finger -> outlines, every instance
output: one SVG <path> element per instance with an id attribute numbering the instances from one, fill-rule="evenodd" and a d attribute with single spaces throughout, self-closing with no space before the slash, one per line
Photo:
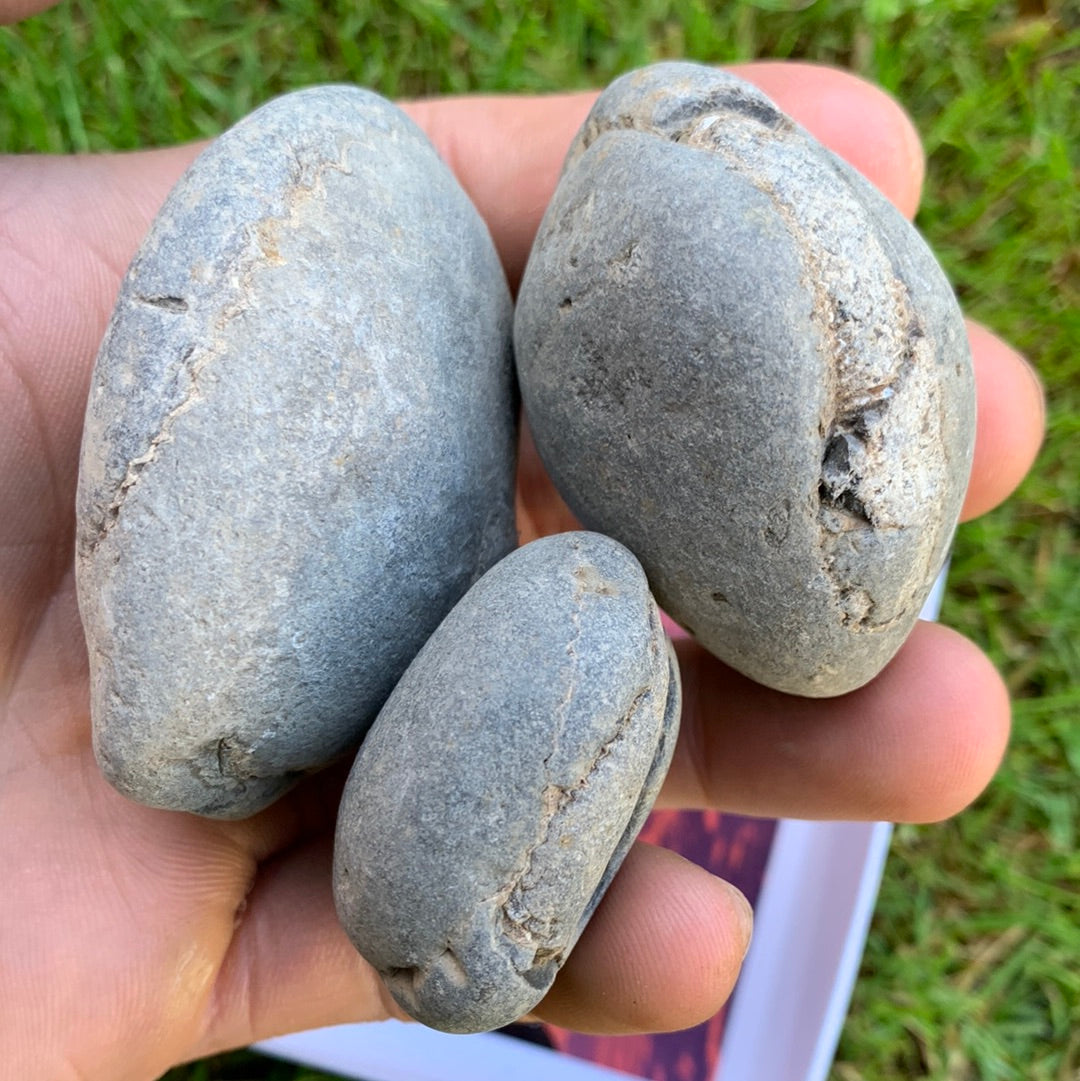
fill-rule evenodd
<path id="1" fill-rule="evenodd" d="M 263 810 L 248 818 L 216 822 L 215 826 L 258 865 L 289 848 L 299 847 L 317 838 L 332 835 L 336 821 L 343 788 L 352 762 L 341 760 L 308 776 L 295 787 Z"/>
<path id="2" fill-rule="evenodd" d="M 59 0 L 0 0 L 0 24 L 12 23 L 20 20 L 28 16 L 54 6 Z"/>
<path id="3" fill-rule="evenodd" d="M 962 512 L 963 521 L 977 517 L 1002 502 L 1018 485 L 1034 462 L 1043 438 L 1045 422 L 1045 396 L 1039 377 L 1022 356 L 981 325 L 969 322 L 968 331 L 976 366 L 977 386 L 977 431 L 971 476 Z"/>
<path id="4" fill-rule="evenodd" d="M 0 1076 L 67 1077 L 157 1077 L 191 1036 L 191 1019 L 208 995 L 216 966 L 230 939 L 233 914 L 252 868 L 246 856 L 197 819 L 136 807 L 108 788 L 93 764 L 78 756 L 63 756 L 48 775 L 33 767 L 8 773 L 0 787 L 0 820 L 19 824 L 4 832 L 3 863 L 15 890 L 4 896 L 4 927 L 18 928 L 18 934 L 0 934 L 0 1042 L 9 1061 L 39 1064 L 39 1068 Z M 64 1048 L 79 1055 L 64 1063 Z"/>
<path id="5" fill-rule="evenodd" d="M 522 414 L 519 438 L 516 495 L 516 515 L 519 543 L 523 545 L 543 536 L 582 529 L 581 524 L 560 495 L 545 470 L 532 437 L 527 418 Z"/>
<path id="6" fill-rule="evenodd" d="M 940 625 L 920 622 L 897 656 L 878 677 L 857 691 L 834 699 L 804 699 L 768 690 L 726 668 L 689 639 L 677 643 L 684 684 L 684 713 L 679 745 L 662 794 L 666 806 L 714 807 L 755 815 L 817 819 L 935 821 L 957 813 L 981 792 L 998 767 L 1009 735 L 1009 701 L 1003 683 L 985 656 L 962 636 Z"/>
<path id="7" fill-rule="evenodd" d="M 640 843 L 634 846 L 552 988 L 536 1011 L 545 1020 L 588 1033 L 657 1032 L 687 1027 L 712 1016 L 729 997 L 749 942 L 752 919 L 747 902 L 737 890 L 673 853 Z M 356 953 L 336 919 L 329 885 L 331 857 L 329 840 L 291 852 L 261 873 L 214 989 L 201 1039 L 192 1051 L 197 1057 L 302 1028 L 404 1016 L 369 965 Z"/>
<path id="8" fill-rule="evenodd" d="M 544 1020 L 582 1032 L 610 1034 L 669 1031 L 689 1027 L 713 1016 L 729 997 L 750 940 L 752 919 L 747 901 L 738 890 L 672 852 L 649 845 L 635 844 L 551 989 L 535 1013 Z"/>
<path id="9" fill-rule="evenodd" d="M 554 189 L 565 153 L 597 95 L 590 92 L 539 97 L 472 97 L 436 99 L 402 103 L 402 108 L 423 128 L 486 220 L 512 288 L 516 290 L 532 241 Z"/>
<path id="10" fill-rule="evenodd" d="M 190 1051 L 194 1058 L 290 1032 L 333 1024 L 404 1017 L 376 974 L 351 945 L 336 916 L 331 889 L 332 841 L 325 837 L 291 850 L 261 868 L 217 979 L 205 1015 L 202 1036 Z"/>
<path id="11" fill-rule="evenodd" d="M 427 100 L 402 105 L 427 132 L 443 158 L 449 163 L 487 221 L 513 287 L 519 282 L 538 224 L 554 190 L 564 155 L 597 95 L 591 92 L 530 98 L 490 97 Z M 763 88 L 783 109 L 868 177 L 908 215 L 913 214 L 920 194 L 924 162 L 917 135 L 904 111 L 882 91 L 852 75 L 837 70 L 796 63 L 748 64 L 732 70 Z"/>

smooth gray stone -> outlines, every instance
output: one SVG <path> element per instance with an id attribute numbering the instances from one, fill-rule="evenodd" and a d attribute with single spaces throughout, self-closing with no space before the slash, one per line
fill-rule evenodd
<path id="1" fill-rule="evenodd" d="M 247 816 L 273 800 L 300 776 L 354 748 L 410 660 L 447 611 L 481 573 L 515 544 L 512 495 L 515 437 L 510 297 L 493 243 L 478 213 L 420 130 L 392 104 L 359 88 L 332 86 L 299 91 L 266 104 L 211 144 L 172 191 L 128 272 L 98 358 L 89 397 L 79 479 L 77 565 L 80 606 L 89 647 L 95 751 L 115 787 L 144 803 L 223 817 Z"/>
<path id="2" fill-rule="evenodd" d="M 379 972 L 402 1009 L 429 1026 L 456 1033 L 489 1030 L 511 1022 L 533 1008 L 548 989 L 636 836 L 667 770 L 677 734 L 680 696 L 677 665 L 640 565 L 622 545 L 596 534 L 570 532 L 536 541 L 510 554 L 485 575 L 458 604 L 419 653 L 388 700 L 356 757 L 339 810 L 333 883 L 339 916 L 356 948 Z"/>
<path id="3" fill-rule="evenodd" d="M 869 183 L 782 114 L 758 90 L 718 70 L 667 62 L 623 77 L 603 93 L 574 142 L 530 256 L 516 306 L 515 347 L 524 404 L 540 454 L 560 491 L 585 525 L 617 537 L 640 558 L 659 603 L 718 657 L 765 685 L 805 696 L 838 695 L 869 681 L 892 657 L 910 631 L 946 555 L 967 483 L 974 440 L 974 377 L 961 313 L 943 273 L 919 235 Z"/>

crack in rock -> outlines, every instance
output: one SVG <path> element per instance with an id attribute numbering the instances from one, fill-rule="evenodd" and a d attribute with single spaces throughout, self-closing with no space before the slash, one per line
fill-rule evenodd
<path id="1" fill-rule="evenodd" d="M 590 781 L 626 734 L 643 702 L 652 696 L 651 688 L 645 686 L 635 694 L 628 708 L 619 718 L 612 734 L 599 746 L 581 777 L 571 785 L 548 784 L 541 794 L 542 814 L 540 818 L 537 839 L 526 851 L 519 869 L 511 881 L 499 894 L 498 916 L 501 932 L 517 945 L 535 950 L 532 965 L 538 964 L 539 953 L 546 951 L 549 960 L 561 956 L 561 951 L 537 946 L 537 940 L 547 940 L 554 934 L 549 918 L 536 916 L 529 908 L 528 894 L 535 885 L 534 878 L 543 878 L 543 867 L 537 868 L 538 859 L 553 842 L 552 838 L 557 822 L 579 794 L 589 787 Z"/>
<path id="2" fill-rule="evenodd" d="M 666 100 L 663 93 L 644 96 L 636 108 L 588 124 L 574 152 L 578 156 L 607 131 L 630 129 L 665 139 L 688 148 L 719 156 L 727 168 L 764 194 L 793 240 L 811 302 L 810 314 L 829 362 L 824 366 L 831 382 L 819 426 L 822 447 L 816 491 L 821 569 L 832 591 L 840 624 L 861 631 L 881 631 L 895 624 L 899 615 L 875 621 L 875 598 L 838 567 L 848 534 L 902 529 L 904 525 L 891 519 L 879 487 L 866 482 L 881 471 L 889 411 L 920 361 L 925 334 L 914 311 L 910 293 L 886 249 L 867 259 L 868 270 L 856 272 L 844 256 L 843 229 L 822 191 L 848 191 L 851 181 L 839 165 L 807 156 L 804 168 L 792 172 L 780 166 L 787 158 L 773 149 L 805 139 L 804 134 L 763 96 L 744 86 L 725 86 L 688 100 Z"/>
<path id="3" fill-rule="evenodd" d="M 331 171 L 352 175 L 347 158 L 353 141 L 342 142 L 338 160 L 304 158 L 297 147 L 287 144 L 287 151 L 292 158 L 291 184 L 282 194 L 285 214 L 265 217 L 244 228 L 245 239 L 235 265 L 229 268 L 228 280 L 234 285 L 233 295 L 213 321 L 214 339 L 203 348 L 191 343 L 182 354 L 177 367 L 187 374 L 188 388 L 181 401 L 166 412 L 143 452 L 129 460 L 123 477 L 105 510 L 88 546 L 90 553 L 95 550 L 116 525 L 124 504 L 141 481 L 148 467 L 158 459 L 161 447 L 171 442 L 178 419 L 205 398 L 198 379 L 211 362 L 225 354 L 224 331 L 234 320 L 248 310 L 257 272 L 264 267 L 284 264 L 277 245 L 282 233 L 298 226 L 302 206 L 313 197 L 325 197 L 325 175 Z M 186 298 L 170 294 L 143 294 L 131 292 L 127 299 L 142 306 L 149 306 L 173 315 L 184 316 L 190 312 L 191 304 Z"/>
<path id="4" fill-rule="evenodd" d="M 139 303 L 157 308 L 166 312 L 176 314 L 183 314 L 189 310 L 189 303 L 183 297 L 168 295 L 138 295 L 133 298 Z"/>

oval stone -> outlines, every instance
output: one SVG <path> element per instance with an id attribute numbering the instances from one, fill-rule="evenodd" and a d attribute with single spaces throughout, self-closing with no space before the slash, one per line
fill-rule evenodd
<path id="1" fill-rule="evenodd" d="M 949 284 L 920 236 L 871 184 L 814 140 L 753 87 L 715 69 L 667 62 L 623 77 L 604 91 L 574 142 L 530 256 L 517 304 L 515 346 L 524 405 L 540 454 L 561 493 L 584 524 L 618 538 L 640 558 L 659 603 L 714 654 L 761 683 L 805 696 L 837 695 L 869 681 L 892 657 L 910 631 L 945 558 L 967 483 L 974 438 L 973 378 L 964 324 Z"/>
<path id="2" fill-rule="evenodd" d="M 94 745 L 101 767 L 121 792 L 152 805 L 226 817 L 248 816 L 273 800 L 300 776 L 353 749 L 420 645 L 467 588 L 516 542 L 513 515 L 515 396 L 509 340 L 512 305 L 499 260 L 482 219 L 421 131 L 392 104 L 358 87 L 330 86 L 296 92 L 266 104 L 216 140 L 194 163 L 165 202 L 123 283 L 91 380 L 78 487 L 78 597 L 90 653 Z"/>
<path id="3" fill-rule="evenodd" d="M 624 547 L 595 533 L 569 533 L 538 540 L 505 557 L 468 592 L 421 650 L 390 697 L 358 753 L 341 802 L 336 835 L 334 885 L 339 918 L 358 950 L 377 969 L 402 1009 L 429 1026 L 453 1032 L 483 1031 L 505 1025 L 533 1008 L 547 991 L 642 825 L 668 767 L 677 734 L 680 695 L 677 665 L 640 565 Z"/>

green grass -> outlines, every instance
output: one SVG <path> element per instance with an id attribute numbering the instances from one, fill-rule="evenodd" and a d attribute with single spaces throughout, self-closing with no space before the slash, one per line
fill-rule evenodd
<path id="1" fill-rule="evenodd" d="M 984 646 L 1004 673 L 1016 700 L 1014 738 L 1003 770 L 974 807 L 946 825 L 898 830 L 832 1081 L 1013 1079 L 1067 1081 L 1080 1079 L 1080 484 L 1080 9 L 1074 0 L 964 1 L 886 0 L 706 4 L 704 0 L 543 2 L 417 0 L 396 4 L 300 0 L 238 4 L 196 0 L 70 3 L 0 35 L 0 150 L 78 151 L 149 145 L 214 134 L 272 94 L 312 82 L 351 79 L 393 96 L 441 92 L 546 90 L 602 83 L 629 67 L 672 55 L 720 63 L 757 56 L 812 58 L 853 68 L 889 88 L 911 111 L 929 149 L 927 197 L 919 219 L 970 312 L 1023 349 L 1036 363 L 1050 391 L 1049 433 L 1038 466 L 1015 499 L 959 533 L 944 618 Z M 320 1076 L 239 1053 L 176 1070 L 169 1081 L 315 1081 Z"/>
<path id="2" fill-rule="evenodd" d="M 233 1053 L 217 1056 L 170 1071 L 162 1081 L 339 1081 L 337 1075 L 330 1075 L 297 1066 L 286 1062 L 273 1060 L 247 1051 L 238 1051 Z"/>

